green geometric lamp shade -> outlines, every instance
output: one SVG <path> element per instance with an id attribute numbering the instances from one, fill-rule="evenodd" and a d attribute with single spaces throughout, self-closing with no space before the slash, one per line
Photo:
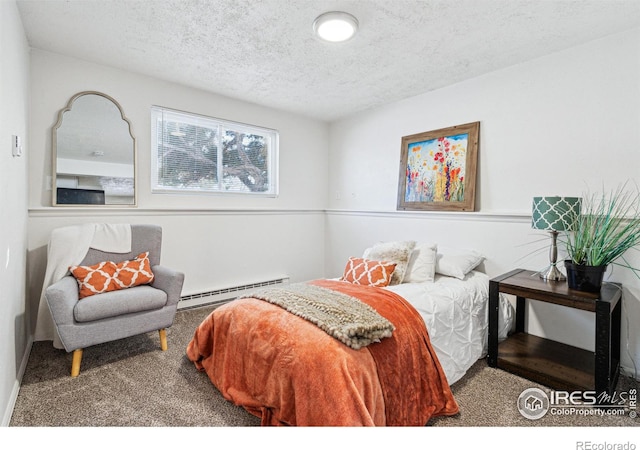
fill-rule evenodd
<path id="1" fill-rule="evenodd" d="M 575 228 L 576 222 L 581 211 L 581 198 L 577 197 L 566 197 L 553 196 L 549 197 L 533 197 L 532 220 L 532 228 L 541 230 L 556 231 L 569 231 Z"/>
<path id="2" fill-rule="evenodd" d="M 557 268 L 557 237 L 560 231 L 569 231 L 574 229 L 579 216 L 581 212 L 581 198 L 552 196 L 553 197 L 534 197 L 533 201 L 532 216 L 532 228 L 536 229 L 549 231 L 551 235 L 550 264 L 546 270 L 539 273 L 541 278 L 547 281 L 563 281 L 567 279 Z"/>

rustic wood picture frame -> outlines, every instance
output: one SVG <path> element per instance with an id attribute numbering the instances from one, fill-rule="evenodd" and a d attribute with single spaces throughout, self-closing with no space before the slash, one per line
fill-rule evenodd
<path id="1" fill-rule="evenodd" d="M 475 195 L 480 121 L 464 124 L 402 137 L 399 176 L 397 210 L 446 211 L 475 211 Z"/>

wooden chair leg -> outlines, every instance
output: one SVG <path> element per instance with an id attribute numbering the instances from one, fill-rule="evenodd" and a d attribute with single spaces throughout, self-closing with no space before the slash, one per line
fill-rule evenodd
<path id="1" fill-rule="evenodd" d="M 72 360 L 71 377 L 76 377 L 79 375 L 82 357 L 83 353 L 83 349 L 76 349 L 75 351 L 74 349 Z"/>
<path id="2" fill-rule="evenodd" d="M 160 329 L 159 332 L 160 342 L 162 351 L 166 351 L 168 347 L 167 345 L 166 330 L 167 329 Z"/>

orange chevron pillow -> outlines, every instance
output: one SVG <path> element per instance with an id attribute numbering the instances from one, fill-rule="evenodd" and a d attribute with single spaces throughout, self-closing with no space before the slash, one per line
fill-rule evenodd
<path id="1" fill-rule="evenodd" d="M 371 286 L 384 287 L 389 285 L 391 278 L 397 263 L 386 262 L 354 257 L 350 257 L 346 265 L 343 276 L 341 280 L 354 284 Z"/>
<path id="2" fill-rule="evenodd" d="M 71 266 L 69 269 L 72 275 L 76 278 L 79 288 L 79 299 L 85 298 L 89 296 L 101 293 L 124 289 L 153 282 L 154 275 L 151 270 L 148 252 L 139 254 L 134 260 L 129 260 L 116 263 L 109 261 L 102 262 L 92 266 Z"/>

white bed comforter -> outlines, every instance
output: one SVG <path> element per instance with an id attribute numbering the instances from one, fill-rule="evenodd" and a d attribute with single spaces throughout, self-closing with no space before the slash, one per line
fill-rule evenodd
<path id="1" fill-rule="evenodd" d="M 458 381 L 477 360 L 485 356 L 487 352 L 489 277 L 484 273 L 472 271 L 463 280 L 437 275 L 434 282 L 416 283 L 406 283 L 385 288 L 402 296 L 416 308 L 425 321 L 430 338 L 450 385 Z M 499 340 L 505 339 L 514 319 L 513 308 L 507 299 L 501 295 L 499 313 Z"/>

